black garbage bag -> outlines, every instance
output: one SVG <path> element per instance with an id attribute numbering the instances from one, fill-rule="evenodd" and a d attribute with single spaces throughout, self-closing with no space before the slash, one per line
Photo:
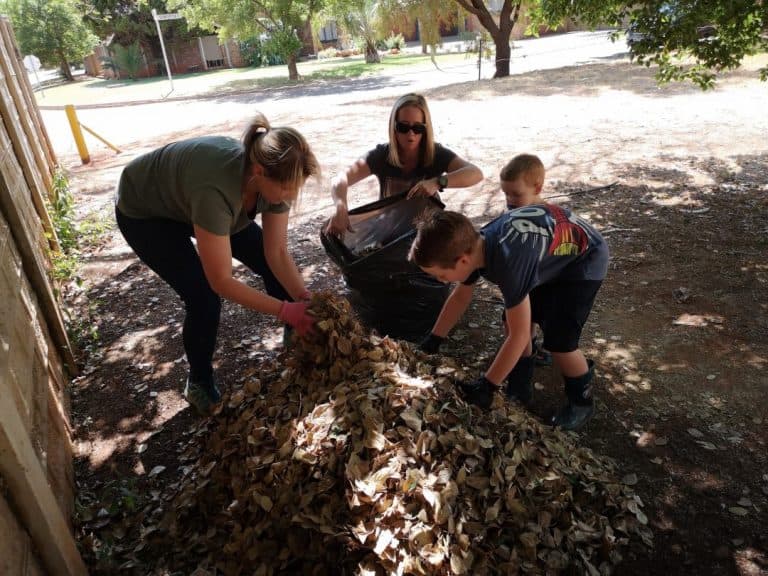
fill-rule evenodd
<path id="1" fill-rule="evenodd" d="M 350 303 L 362 322 L 382 334 L 417 342 L 431 330 L 450 291 L 450 287 L 436 280 L 407 260 L 407 255 L 416 233 L 415 220 L 423 211 L 442 210 L 445 206 L 437 199 L 421 197 L 407 199 L 405 192 L 348 211 L 353 232 L 347 232 L 342 239 L 321 232 L 321 241 L 328 255 L 340 268 L 350 293 Z"/>

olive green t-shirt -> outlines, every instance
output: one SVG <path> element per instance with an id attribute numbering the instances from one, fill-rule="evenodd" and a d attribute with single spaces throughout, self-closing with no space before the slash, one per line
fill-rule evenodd
<path id="1" fill-rule="evenodd" d="M 245 228 L 249 222 L 249 216 L 243 208 L 241 187 L 243 171 L 244 152 L 240 142 L 229 137 L 208 136 L 171 143 L 134 159 L 124 168 L 117 190 L 117 207 L 124 215 L 134 218 L 164 218 L 199 226 L 216 235 L 231 235 Z M 259 196 L 255 213 L 281 213 L 290 210 L 289 203 L 271 204 Z"/>

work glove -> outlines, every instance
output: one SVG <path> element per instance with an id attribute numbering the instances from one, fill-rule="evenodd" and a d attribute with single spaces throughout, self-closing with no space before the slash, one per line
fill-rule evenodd
<path id="1" fill-rule="evenodd" d="M 307 313 L 308 304 L 305 302 L 292 302 L 284 301 L 279 311 L 278 318 L 293 328 L 299 336 L 304 336 L 312 331 L 315 320 L 315 318 Z"/>
<path id="2" fill-rule="evenodd" d="M 423 339 L 419 344 L 419 348 L 426 353 L 430 354 L 434 354 L 438 352 L 441 345 L 444 342 L 445 338 L 431 333 Z"/>
<path id="3" fill-rule="evenodd" d="M 309 290 L 305 289 L 298 297 L 298 301 L 307 302 L 311 301 L 312 295 L 312 294 Z"/>
<path id="4" fill-rule="evenodd" d="M 489 381 L 485 376 L 481 376 L 473 382 L 469 383 L 459 383 L 459 386 L 466 400 L 471 403 L 485 410 L 489 409 L 493 400 L 493 396 L 496 386 Z"/>

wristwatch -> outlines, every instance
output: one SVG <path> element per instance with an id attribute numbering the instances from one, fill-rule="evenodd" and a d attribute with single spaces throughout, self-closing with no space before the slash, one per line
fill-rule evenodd
<path id="1" fill-rule="evenodd" d="M 448 184 L 448 180 L 447 173 L 444 172 L 439 176 L 437 181 L 438 183 L 439 191 L 444 191 Z"/>

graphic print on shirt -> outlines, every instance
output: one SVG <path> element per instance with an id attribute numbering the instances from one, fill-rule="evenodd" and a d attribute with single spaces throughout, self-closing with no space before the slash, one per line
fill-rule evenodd
<path id="1" fill-rule="evenodd" d="M 550 204 L 546 205 L 555 221 L 554 236 L 549 249 L 548 254 L 558 256 L 577 256 L 584 253 L 587 249 L 589 245 L 589 240 L 587 235 L 583 229 L 576 223 L 571 221 L 568 216 L 560 207 Z"/>
<path id="2" fill-rule="evenodd" d="M 529 206 L 518 208 L 511 212 L 517 217 L 507 220 L 508 228 L 500 241 L 510 240 L 524 245 L 531 241 L 538 248 L 540 261 L 546 256 L 578 256 L 586 252 L 589 247 L 589 238 L 587 232 L 579 225 L 578 218 L 572 218 L 559 206 L 547 204 L 546 209 L 539 206 Z M 547 211 L 554 221 L 554 229 L 551 233 L 546 224 Z"/>
<path id="3" fill-rule="evenodd" d="M 538 225 L 534 220 L 540 220 L 546 217 L 547 212 L 543 208 L 535 206 L 528 206 L 515 209 L 509 213 L 519 217 L 513 218 L 509 218 L 504 225 L 508 228 L 499 240 L 501 243 L 509 241 L 518 243 L 524 245 L 530 242 L 534 244 L 539 252 L 538 260 L 541 260 L 547 253 L 547 246 L 550 235 L 549 230 L 544 226 Z"/>

